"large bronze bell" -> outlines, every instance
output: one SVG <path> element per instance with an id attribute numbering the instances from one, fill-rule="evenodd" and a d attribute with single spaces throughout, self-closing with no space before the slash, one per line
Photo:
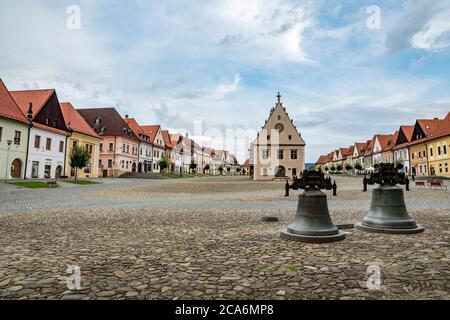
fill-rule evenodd
<path id="1" fill-rule="evenodd" d="M 370 176 L 368 180 L 368 184 L 380 184 L 372 190 L 372 200 L 370 209 L 367 215 L 361 223 L 357 224 L 357 228 L 364 231 L 372 232 L 400 234 L 416 233 L 424 231 L 424 228 L 416 223 L 409 215 L 407 211 L 404 199 L 403 189 L 395 185 L 398 183 L 408 185 L 407 177 L 403 173 L 399 173 L 393 164 L 381 164 Z"/>
<path id="2" fill-rule="evenodd" d="M 289 187 L 295 190 L 300 189 L 306 190 L 299 195 L 297 210 L 294 220 L 289 226 L 281 231 L 280 237 L 284 239 L 310 243 L 322 243 L 342 240 L 345 238 L 345 234 L 339 230 L 333 223 L 328 210 L 327 197 L 320 189 L 333 189 L 330 178 L 324 178 L 323 173 L 319 171 L 309 171 L 305 170 L 299 180 L 295 178 L 293 184 Z"/>

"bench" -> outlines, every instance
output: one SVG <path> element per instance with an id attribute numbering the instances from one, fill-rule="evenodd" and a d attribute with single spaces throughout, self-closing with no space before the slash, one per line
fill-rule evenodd
<path id="1" fill-rule="evenodd" d="M 55 180 L 48 180 L 47 183 L 48 186 L 51 187 L 56 187 L 57 185 L 57 181 Z"/>
<path id="2" fill-rule="evenodd" d="M 447 191 L 447 187 L 444 183 L 443 180 L 430 180 L 428 181 L 430 185 L 430 186 L 432 189 L 434 188 L 438 189 L 436 188 L 444 189 L 444 187 Z"/>
<path id="3" fill-rule="evenodd" d="M 425 181 L 415 181 L 415 186 L 417 187 L 421 186 L 419 187 L 426 187 Z"/>

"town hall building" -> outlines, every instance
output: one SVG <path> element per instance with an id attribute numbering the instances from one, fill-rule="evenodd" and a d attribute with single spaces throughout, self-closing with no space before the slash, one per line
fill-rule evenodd
<path id="1" fill-rule="evenodd" d="M 281 102 L 281 96 L 279 92 L 277 98 L 277 102 L 270 112 L 269 116 L 257 137 L 250 147 L 250 157 L 253 162 L 253 174 L 254 180 L 272 180 L 278 178 L 291 178 L 295 176 L 299 177 L 305 166 L 305 142 L 301 136 L 285 108 Z"/>

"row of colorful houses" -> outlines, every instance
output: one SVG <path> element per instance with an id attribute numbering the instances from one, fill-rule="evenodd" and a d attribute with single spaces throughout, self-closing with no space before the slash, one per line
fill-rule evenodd
<path id="1" fill-rule="evenodd" d="M 398 130 L 391 134 L 376 134 L 369 140 L 362 142 L 358 142 L 348 147 L 340 148 L 320 157 L 316 163 L 316 167 L 326 170 L 331 170 L 341 167 L 343 172 L 354 173 L 360 170 L 373 170 L 375 165 L 379 163 L 400 163 L 403 171 L 409 175 L 420 176 L 443 176 L 450 177 L 450 112 L 444 118 L 424 119 L 417 119 L 414 125 L 406 125 L 400 126 Z"/>
<path id="2" fill-rule="evenodd" d="M 127 172 L 160 172 L 160 161 L 164 156 L 169 162 L 168 171 L 177 174 L 191 172 L 217 174 L 223 172 L 233 174 L 239 166 L 236 157 L 226 150 L 218 150 L 200 145 L 188 136 L 163 130 L 160 125 L 140 125 L 136 119 L 126 116 L 122 117 L 115 108 L 95 108 L 77 109 L 69 102 L 60 103 L 55 89 L 37 90 L 9 91 L 0 78 L 0 179 L 19 179 L 72 177 L 76 172 L 70 165 L 69 156 L 75 145 L 87 148 L 91 155 L 91 162 L 77 173 L 81 178 L 104 177 L 117 177 Z"/>

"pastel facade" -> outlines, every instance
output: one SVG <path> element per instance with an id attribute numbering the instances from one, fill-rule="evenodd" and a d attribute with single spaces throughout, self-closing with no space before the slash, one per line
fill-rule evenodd
<path id="1" fill-rule="evenodd" d="M 11 95 L 24 114 L 31 120 L 32 126 L 29 133 L 26 168 L 24 178 L 37 178 L 42 179 L 59 178 L 64 174 L 65 166 L 67 139 L 69 135 L 55 90 L 51 89 L 45 90 L 35 90 L 11 91 Z"/>
<path id="2" fill-rule="evenodd" d="M 133 132 L 135 137 L 137 137 L 140 141 L 139 145 L 138 166 L 137 171 L 146 173 L 148 172 L 152 172 L 153 164 L 153 146 L 151 142 L 151 138 L 146 132 L 138 123 L 134 118 L 129 118 L 127 114 L 124 119 L 125 123 L 131 128 Z"/>
<path id="3" fill-rule="evenodd" d="M 99 162 L 100 158 L 99 151 L 99 146 L 102 140 L 100 136 L 95 132 L 78 112 L 70 103 L 61 103 L 61 107 L 66 125 L 70 133 L 67 144 L 67 153 L 65 167 L 65 176 L 70 177 L 75 177 L 75 174 L 79 178 L 93 178 L 99 176 Z M 83 169 L 78 169 L 76 173 L 76 168 L 70 166 L 70 154 L 75 146 L 80 146 L 87 149 L 91 153 L 91 158 L 88 164 Z"/>
<path id="4" fill-rule="evenodd" d="M 90 109 L 76 109 L 90 126 L 102 139 L 99 145 L 99 175 L 102 177 L 117 177 L 127 172 L 137 172 L 139 158 L 139 138 L 134 135 L 132 130 L 114 108 L 94 108 Z"/>
<path id="5" fill-rule="evenodd" d="M 163 136 L 161 126 L 157 125 L 144 125 L 146 126 L 141 126 L 143 130 L 150 138 L 150 142 L 153 146 L 152 153 L 152 172 L 160 172 L 159 162 L 165 154 L 166 150 Z"/>
<path id="6" fill-rule="evenodd" d="M 280 101 L 280 95 L 278 95 L 278 101 L 271 110 L 269 116 L 253 144 L 254 148 L 254 180 L 272 180 L 275 178 L 290 178 L 294 176 L 299 176 L 304 169 L 305 165 L 304 158 L 305 142 L 297 130 L 285 109 Z"/>
<path id="7" fill-rule="evenodd" d="M 409 145 L 411 141 L 414 128 L 414 126 L 400 126 L 394 148 L 393 147 L 394 157 L 394 163 L 401 163 L 404 167 L 400 170 L 408 175 L 411 175 L 411 169 L 410 158 Z"/>
<path id="8" fill-rule="evenodd" d="M 23 179 L 25 175 L 25 164 L 27 160 L 28 136 L 30 125 L 30 123 L 12 97 L 1 79 L 0 80 L 0 179 Z"/>

